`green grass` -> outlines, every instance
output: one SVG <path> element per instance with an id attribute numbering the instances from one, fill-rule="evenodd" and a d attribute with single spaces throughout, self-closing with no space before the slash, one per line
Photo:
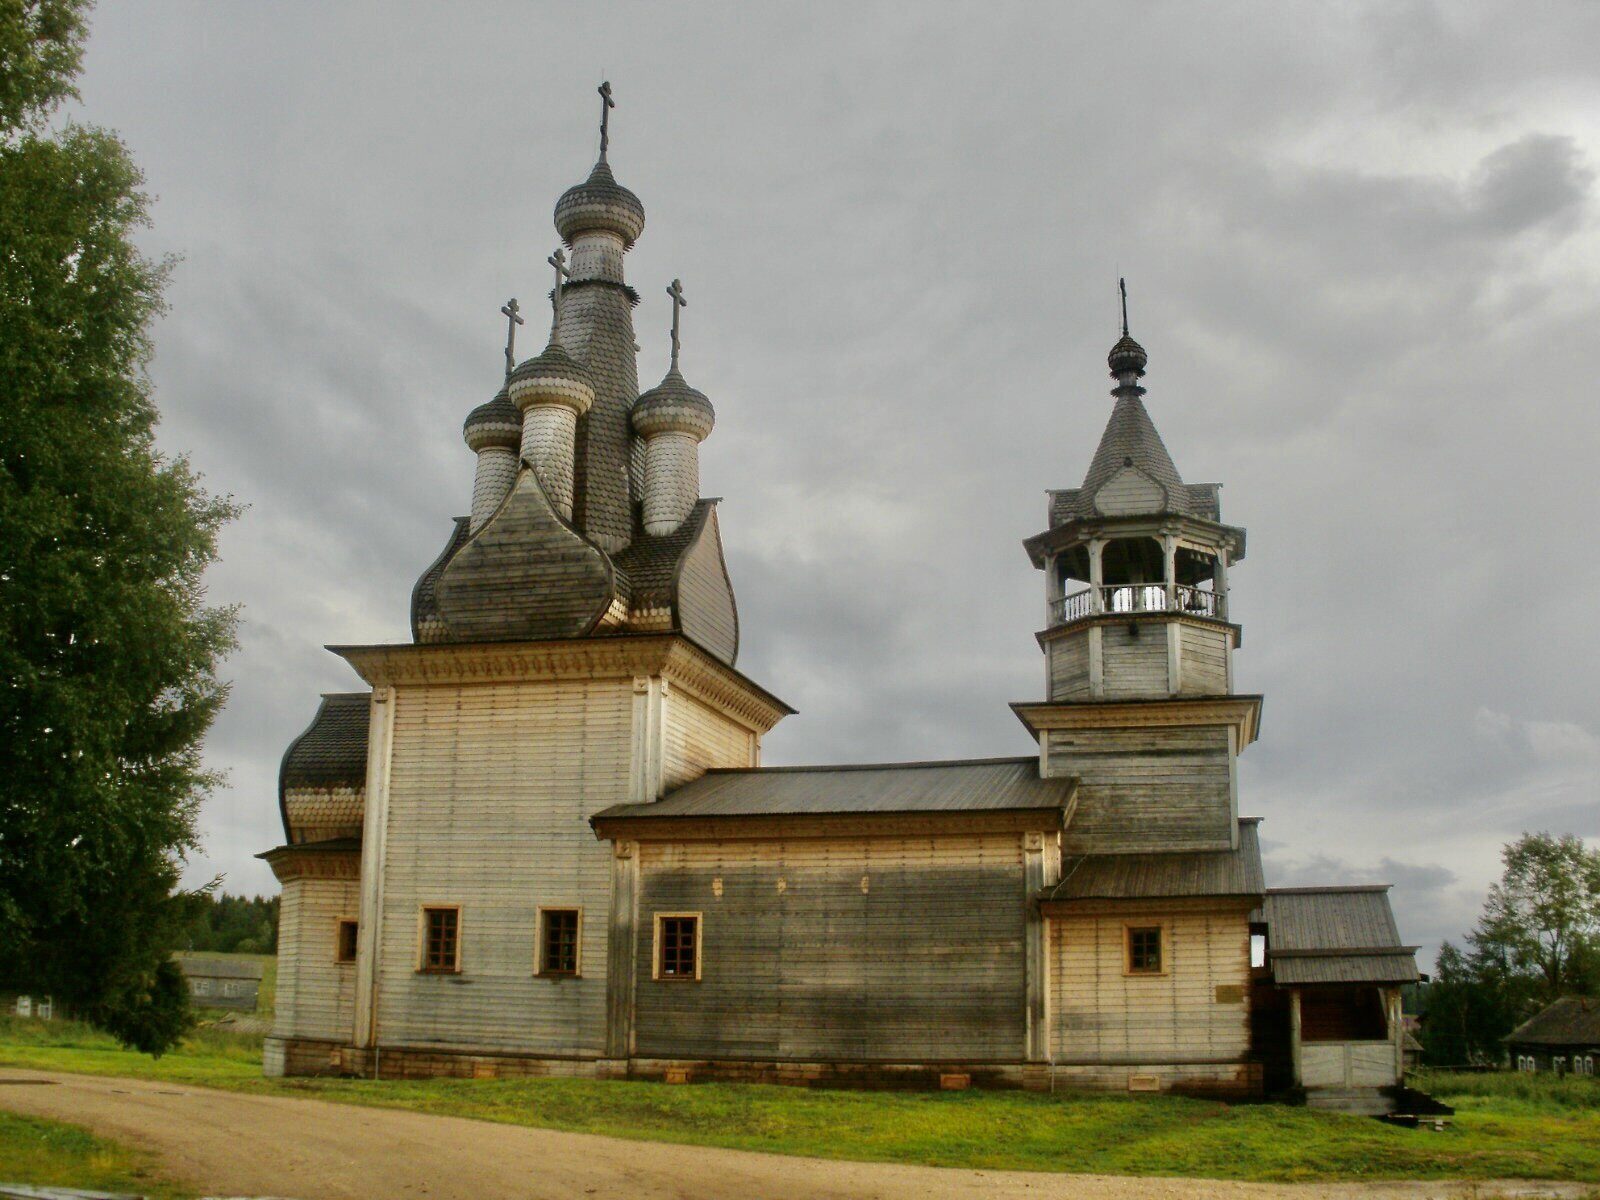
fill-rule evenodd
<path id="1" fill-rule="evenodd" d="M 260 1038 L 204 1029 L 178 1051 L 156 1060 L 120 1050 L 105 1036 L 69 1022 L 40 1023 L 0 1018 L 0 1065 L 121 1075 L 262 1094 L 287 1095 L 632 1138 L 836 1158 L 962 1167 L 1291 1181 L 1529 1178 L 1600 1182 L 1600 1081 L 1517 1076 L 1432 1075 L 1420 1082 L 1459 1111 L 1445 1132 L 1392 1128 L 1371 1120 L 1268 1105 L 1233 1105 L 1163 1096 L 1041 1095 L 1014 1092 L 874 1093 L 726 1084 L 669 1085 L 568 1079 L 384 1081 L 325 1079 L 269 1080 L 259 1075 Z"/>
<path id="2" fill-rule="evenodd" d="M 101 1139 L 76 1126 L 0 1111 L 0 1182 L 131 1193 L 152 1197 L 174 1197 L 186 1194 L 174 1188 L 160 1173 L 150 1155 Z"/>

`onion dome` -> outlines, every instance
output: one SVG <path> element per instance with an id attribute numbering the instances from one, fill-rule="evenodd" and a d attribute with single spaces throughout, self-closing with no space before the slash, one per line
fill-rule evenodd
<path id="1" fill-rule="evenodd" d="M 582 415 L 594 402 L 595 392 L 587 370 L 569 355 L 559 343 L 552 339 L 541 354 L 520 364 L 507 379 L 507 390 L 510 401 L 517 409 L 524 410 L 541 403 L 564 404 Z"/>
<path id="2" fill-rule="evenodd" d="M 1125 374 L 1143 375 L 1148 359 L 1146 352 L 1141 345 L 1125 332 L 1108 354 L 1108 366 L 1113 377 L 1119 377 Z"/>
<path id="3" fill-rule="evenodd" d="M 604 158 L 595 165 L 586 182 L 569 188 L 559 199 L 554 212 L 555 227 L 562 238 L 570 247 L 576 237 L 586 232 L 600 231 L 613 233 L 621 237 L 626 248 L 631 248 L 644 229 L 645 215 L 642 204 L 634 193 L 617 183 Z"/>
<path id="4" fill-rule="evenodd" d="M 631 408 L 631 425 L 639 435 L 646 438 L 665 433 L 684 433 L 694 437 L 697 442 L 704 440 L 713 429 L 715 409 L 704 394 L 690 386 L 674 365 L 660 384 L 640 395 Z"/>
<path id="5" fill-rule="evenodd" d="M 474 409 L 467 417 L 463 427 L 464 441 L 474 453 L 490 447 L 501 447 L 516 450 L 520 444 L 522 421 L 520 412 L 510 400 L 507 389 L 503 388 L 492 400 Z"/>

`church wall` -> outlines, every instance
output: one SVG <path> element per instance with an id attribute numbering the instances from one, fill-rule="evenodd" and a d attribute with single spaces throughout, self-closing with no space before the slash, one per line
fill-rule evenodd
<path id="1" fill-rule="evenodd" d="M 1066 854 L 1150 852 L 1230 848 L 1233 834 L 1232 757 L 1228 727 L 1218 725 L 1048 731 L 1048 767 L 1052 776 L 1077 776 L 1080 781 L 1076 812 L 1063 840 Z"/>
<path id="2" fill-rule="evenodd" d="M 1046 644 L 1049 667 L 1049 699 L 1056 701 L 1089 699 L 1090 693 L 1090 678 L 1088 644 L 1089 632 L 1085 629 L 1075 635 L 1058 637 Z"/>
<path id="3" fill-rule="evenodd" d="M 636 953 L 635 1052 L 642 1057 L 780 1060 L 1019 1061 L 1025 1056 L 1024 925 L 1026 902 L 1020 834 L 640 845 L 639 939 Z M 702 913 L 702 977 L 697 981 L 652 980 L 655 914 L 662 912 Z"/>
<path id="4" fill-rule="evenodd" d="M 337 920 L 357 917 L 359 910 L 359 879 L 310 877 L 291 878 L 283 883 L 279 920 L 278 971 L 273 1032 L 275 1036 L 348 1041 L 352 1033 L 354 1010 L 355 964 L 336 962 Z"/>
<path id="5" fill-rule="evenodd" d="M 1165 622 L 1106 622 L 1100 625 L 1105 699 L 1164 697 L 1170 695 L 1168 652 Z"/>
<path id="6" fill-rule="evenodd" d="M 1193 912 L 1146 909 L 1142 911 L 1051 917 L 1052 1053 L 1059 1077 L 1084 1086 L 1127 1087 L 1130 1075 L 1153 1076 L 1162 1086 L 1243 1081 L 1239 1068 L 1250 1055 L 1248 994 L 1250 986 L 1248 915 L 1244 911 Z M 1166 972 L 1158 977 L 1125 974 L 1124 930 L 1127 924 L 1164 925 Z"/>
<path id="7" fill-rule="evenodd" d="M 1233 635 L 1230 629 L 1184 622 L 1177 625 L 1180 642 L 1180 693 L 1187 695 L 1227 695 L 1230 691 L 1228 672 L 1228 656 Z"/>
<path id="8" fill-rule="evenodd" d="M 757 743 L 749 729 L 736 723 L 680 688 L 669 688 L 663 702 L 663 790 L 670 791 L 700 777 L 708 768 L 742 768 L 758 765 Z"/>
<path id="9" fill-rule="evenodd" d="M 601 1054 L 605 1044 L 607 934 L 610 887 L 610 847 L 594 838 L 586 819 L 628 796 L 633 700 L 632 679 L 565 681 L 402 687 L 397 691 L 391 772 L 377 1023 L 380 1046 L 480 1046 L 551 1055 Z M 582 907 L 581 978 L 534 976 L 537 910 L 539 906 Z M 419 974 L 420 909 L 425 905 L 460 905 L 461 964 L 459 974 Z"/>

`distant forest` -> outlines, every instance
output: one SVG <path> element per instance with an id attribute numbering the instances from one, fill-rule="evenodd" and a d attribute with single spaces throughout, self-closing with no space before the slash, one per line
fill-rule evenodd
<path id="1" fill-rule="evenodd" d="M 250 897 L 203 893 L 192 898 L 193 914 L 185 927 L 178 948 L 183 950 L 237 953 L 276 954 L 280 897 Z"/>

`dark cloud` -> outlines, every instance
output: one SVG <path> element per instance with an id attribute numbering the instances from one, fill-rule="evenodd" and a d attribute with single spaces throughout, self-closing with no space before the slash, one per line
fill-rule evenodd
<path id="1" fill-rule="evenodd" d="M 1277 874 L 1391 878 L 1408 936 L 1433 943 L 1470 925 L 1503 842 L 1526 827 L 1600 835 L 1592 685 L 1600 563 L 1587 549 L 1599 504 L 1600 410 L 1583 391 L 1600 373 L 1600 232 L 1592 196 L 1600 150 L 1599 7 L 1526 14 L 1490 5 L 1038 7 L 876 5 L 597 7 L 510 4 L 399 12 L 390 7 L 116 5 L 98 11 L 80 115 L 122 130 L 160 197 L 150 250 L 183 252 L 154 365 L 166 441 L 251 508 L 226 535 L 211 594 L 246 606 L 233 698 L 207 749 L 232 782 L 208 805 L 202 877 L 221 869 L 235 888 L 272 886 L 253 853 L 276 842 L 276 760 L 326 691 L 356 682 L 321 644 L 404 638 L 409 588 L 467 504 L 471 469 L 459 421 L 498 386 L 501 302 L 542 303 L 553 200 L 590 165 L 598 72 L 609 71 L 620 98 L 612 162 L 650 214 L 627 269 L 645 298 L 636 315 L 644 380 L 666 367 L 664 281 L 681 275 L 691 291 L 683 365 L 719 410 L 702 458 L 706 492 L 717 495 L 744 626 L 742 668 L 803 710 L 767 742 L 773 763 L 1026 752 L 1029 743 L 1005 703 L 1041 695 L 1042 583 L 1017 544 L 1044 523 L 1044 488 L 1078 483 L 1109 409 L 1103 356 L 1115 334 L 1115 278 L 1130 276 L 1135 330 L 1151 353 L 1149 406 L 1186 479 L 1224 482 L 1225 515 L 1250 529 L 1250 556 L 1235 574 L 1239 687 L 1267 695 L 1262 740 L 1243 755 L 1242 806 L 1265 816 Z"/>

